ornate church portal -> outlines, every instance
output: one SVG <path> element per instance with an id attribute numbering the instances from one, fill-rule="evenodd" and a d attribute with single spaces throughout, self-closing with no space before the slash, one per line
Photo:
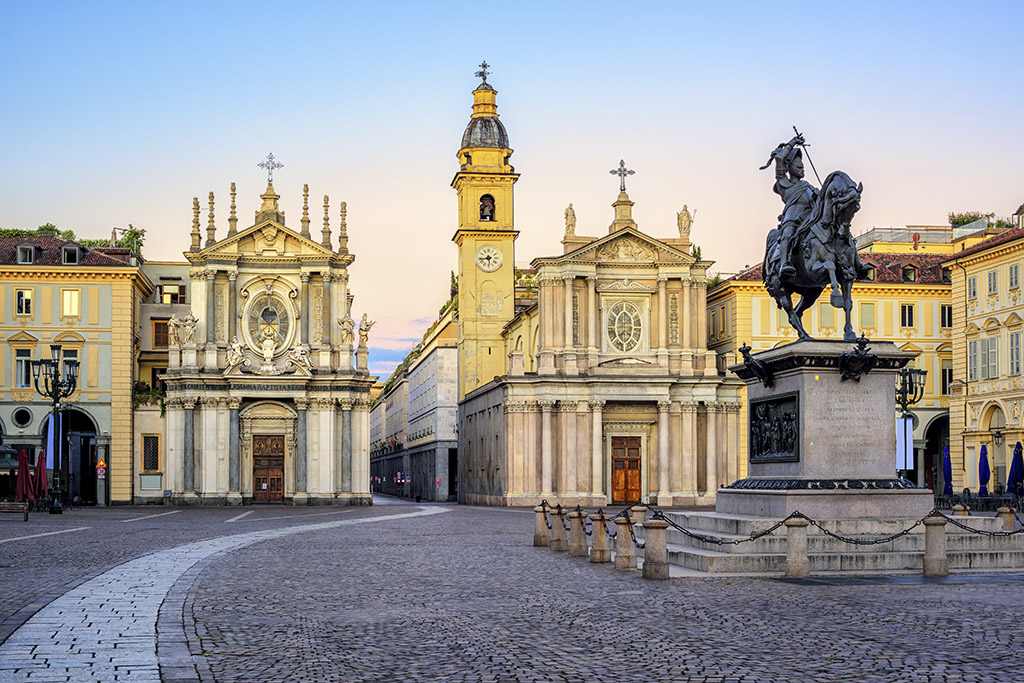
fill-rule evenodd
<path id="1" fill-rule="evenodd" d="M 328 196 L 323 198 L 323 226 L 319 242 L 311 237 L 307 187 L 303 188 L 303 215 L 298 233 L 287 226 L 271 181 L 251 227 L 238 231 L 235 209 L 235 187 L 232 183 L 227 235 L 217 241 L 213 192 L 209 196 L 209 213 L 205 243 L 200 232 L 200 201 L 194 200 L 191 245 L 185 255 L 191 264 L 190 311 L 181 319 L 171 318 L 169 364 L 167 375 L 167 466 L 171 501 L 180 504 L 369 504 L 369 390 L 373 381 L 367 369 L 368 337 L 372 322 L 364 314 L 357 328 L 352 311 L 354 296 L 348 292 L 348 267 L 355 259 L 347 248 L 346 205 L 341 203 L 337 250 L 332 246 Z M 280 167 L 269 157 L 268 170 Z"/>

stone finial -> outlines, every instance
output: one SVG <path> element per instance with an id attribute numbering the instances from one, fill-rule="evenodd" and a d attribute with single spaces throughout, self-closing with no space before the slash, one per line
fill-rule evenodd
<path id="1" fill-rule="evenodd" d="M 340 216 L 339 239 L 339 247 L 338 251 L 341 253 L 347 253 L 347 202 L 340 202 Z"/>
<path id="2" fill-rule="evenodd" d="M 303 184 L 303 211 L 301 221 L 301 228 L 300 233 L 303 237 L 310 238 L 311 236 L 309 228 L 310 221 L 308 211 L 308 199 L 309 195 L 308 184 Z"/>
<path id="3" fill-rule="evenodd" d="M 200 221 L 199 216 L 201 211 L 198 197 L 194 197 L 193 202 L 193 225 L 191 235 L 191 241 L 190 252 L 198 252 L 201 248 L 201 244 Z"/>
<path id="4" fill-rule="evenodd" d="M 322 234 L 322 239 L 321 243 L 323 247 L 331 248 L 331 237 L 329 223 L 329 199 L 328 195 L 324 195 L 324 214 Z"/>
<path id="5" fill-rule="evenodd" d="M 209 206 L 209 216 L 207 230 L 207 239 L 206 237 L 205 247 L 209 247 L 216 243 L 215 232 L 214 209 L 214 193 L 211 191 L 208 198 Z"/>
<path id="6" fill-rule="evenodd" d="M 230 237 L 237 233 L 236 197 L 236 186 L 234 182 L 232 182 L 230 188 L 230 196 L 231 198 L 229 220 L 228 218 L 229 226 L 227 235 Z"/>

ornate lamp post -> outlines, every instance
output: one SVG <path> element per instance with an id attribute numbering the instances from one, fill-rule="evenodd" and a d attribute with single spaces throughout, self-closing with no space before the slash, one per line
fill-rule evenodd
<path id="1" fill-rule="evenodd" d="M 906 420 L 912 417 L 909 408 L 920 401 L 924 393 L 927 370 L 908 367 L 901 368 L 897 375 L 896 393 L 895 400 L 900 409 L 900 420 Z M 907 443 L 904 448 L 912 448 L 912 443 Z M 906 476 L 906 471 L 904 470 L 902 476 Z"/>
<path id="2" fill-rule="evenodd" d="M 60 401 L 73 393 L 77 385 L 79 370 L 79 362 L 75 360 L 64 361 L 63 378 L 61 372 L 61 344 L 50 344 L 51 358 L 32 361 L 32 370 L 36 392 L 51 401 L 54 430 L 59 423 L 57 419 L 62 409 Z M 61 440 L 59 432 L 55 437 L 54 468 L 54 484 L 52 488 L 51 506 L 49 512 L 53 514 L 62 514 L 63 508 L 61 501 Z"/>

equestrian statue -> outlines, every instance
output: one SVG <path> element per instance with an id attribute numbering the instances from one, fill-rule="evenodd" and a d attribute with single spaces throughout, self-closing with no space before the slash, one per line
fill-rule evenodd
<path id="1" fill-rule="evenodd" d="M 855 183 L 845 172 L 836 171 L 828 175 L 820 190 L 804 179 L 803 153 L 806 146 L 803 136 L 799 132 L 788 142 L 778 145 L 762 170 L 775 163 L 776 179 L 773 189 L 785 203 L 778 227 L 769 231 L 763 265 L 763 279 L 767 289 L 802 340 L 812 339 L 802 324 L 802 314 L 812 306 L 827 286 L 831 286 L 830 304 L 845 311 L 844 340 L 857 340 L 851 321 L 853 281 L 865 278 L 869 271 L 860 261 L 850 229 L 852 218 L 860 207 L 862 184 Z M 794 306 L 792 294 L 800 294 L 799 302 Z"/>

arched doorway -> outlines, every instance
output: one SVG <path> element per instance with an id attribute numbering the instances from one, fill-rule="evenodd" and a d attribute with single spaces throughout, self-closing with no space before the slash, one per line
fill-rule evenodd
<path id="1" fill-rule="evenodd" d="M 983 442 L 987 441 L 989 463 L 991 470 L 991 477 L 988 483 L 988 491 L 994 491 L 997 484 L 1005 484 L 1008 472 L 1008 450 L 1004 434 L 1006 426 L 1006 417 L 1002 409 L 997 405 L 992 405 L 983 418 L 982 424 L 988 432 L 987 439 L 983 436 Z"/>
<path id="2" fill-rule="evenodd" d="M 296 442 L 296 412 L 289 407 L 276 401 L 262 401 L 245 407 L 240 413 L 241 473 L 241 493 L 245 502 L 282 504 L 294 492 L 294 465 Z"/>
<path id="3" fill-rule="evenodd" d="M 919 484 L 931 489 L 938 494 L 942 493 L 945 483 L 943 476 L 943 460 L 945 456 L 945 449 L 948 445 L 949 433 L 949 419 L 947 415 L 942 415 L 932 420 L 925 429 L 925 445 L 923 461 L 923 470 L 915 480 Z"/>
<path id="4" fill-rule="evenodd" d="M 67 481 L 68 499 L 75 504 L 84 504 L 93 505 L 97 503 L 97 480 L 96 475 L 97 453 L 96 424 L 87 413 L 76 409 L 63 410 L 61 427 L 62 443 L 62 468 Z"/>

